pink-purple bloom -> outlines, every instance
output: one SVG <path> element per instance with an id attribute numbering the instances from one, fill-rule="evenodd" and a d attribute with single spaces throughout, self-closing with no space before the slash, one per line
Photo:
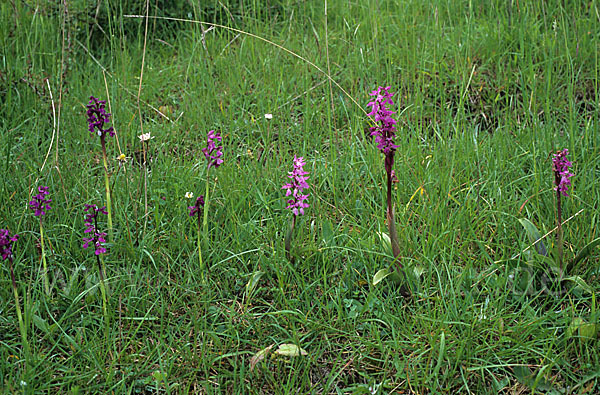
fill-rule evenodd
<path id="1" fill-rule="evenodd" d="M 204 197 L 203 195 L 200 195 L 196 200 L 195 204 L 192 206 L 188 206 L 190 216 L 200 215 L 201 209 L 205 204 Z"/>
<path id="2" fill-rule="evenodd" d="M 207 147 L 202 149 L 203 153 L 208 161 L 208 168 L 213 167 L 217 168 L 224 162 L 221 158 L 223 154 L 222 149 L 222 145 L 217 145 L 216 141 L 220 144 L 222 139 L 219 133 L 214 131 L 215 130 L 210 130 L 207 135 Z"/>
<path id="3" fill-rule="evenodd" d="M 111 114 L 106 112 L 105 107 L 106 101 L 98 99 L 90 95 L 90 100 L 87 106 L 88 129 L 92 134 L 96 134 L 102 138 L 104 138 L 108 133 L 112 138 L 115 134 L 113 127 L 109 127 L 105 129 L 105 124 L 109 123 Z"/>
<path id="4" fill-rule="evenodd" d="M 10 233 L 8 229 L 0 229 L 0 256 L 4 259 L 2 260 L 12 259 L 12 243 L 16 241 L 20 237 L 16 234 L 10 237 Z"/>
<path id="5" fill-rule="evenodd" d="M 389 91 L 391 87 L 389 86 L 384 88 L 380 86 L 369 94 L 371 96 L 375 96 L 375 99 L 366 105 L 372 108 L 372 110 L 367 116 L 373 116 L 376 123 L 376 126 L 370 128 L 371 136 L 375 136 L 375 140 L 379 149 L 386 155 L 391 154 L 398 146 L 394 144 L 395 130 L 396 121 L 390 116 L 395 113 L 386 107 L 394 104 L 392 100 L 393 94 Z"/>
<path id="6" fill-rule="evenodd" d="M 33 200 L 29 202 L 29 205 L 32 210 L 34 210 L 34 216 L 42 216 L 46 214 L 46 211 L 51 209 L 49 203 L 53 201 L 50 199 L 46 199 L 46 197 L 49 193 L 48 191 L 49 187 L 45 186 L 40 186 L 38 189 L 38 194 L 34 196 Z"/>
<path id="7" fill-rule="evenodd" d="M 106 248 L 101 244 L 106 242 L 105 237 L 107 233 L 98 231 L 97 226 L 97 218 L 99 213 L 106 215 L 108 214 L 105 207 L 99 208 L 95 205 L 86 204 L 84 211 L 87 212 L 84 221 L 86 229 L 85 229 L 84 233 L 91 233 L 90 237 L 84 237 L 83 240 L 84 241 L 83 248 L 87 248 L 91 243 L 95 248 L 95 254 L 99 255 L 107 252 Z"/>
<path id="8" fill-rule="evenodd" d="M 560 193 L 565 196 L 568 196 L 568 189 L 571 184 L 570 178 L 575 175 L 568 170 L 572 166 L 572 162 L 566 159 L 568 153 L 568 149 L 564 149 L 561 151 L 557 151 L 553 158 L 553 169 L 555 176 L 555 186 L 554 190 Z"/>
<path id="9" fill-rule="evenodd" d="M 308 203 L 305 202 L 309 195 L 307 194 L 303 194 L 304 190 L 309 188 L 306 175 L 310 173 L 304 171 L 303 167 L 305 164 L 303 157 L 296 157 L 295 155 L 293 163 L 293 171 L 289 173 L 289 177 L 292 181 L 282 186 L 282 189 L 286 189 L 286 196 L 291 196 L 291 198 L 287 200 L 288 205 L 286 208 L 291 209 L 291 210 L 295 216 L 302 215 L 304 214 L 304 209 L 309 207 Z"/>

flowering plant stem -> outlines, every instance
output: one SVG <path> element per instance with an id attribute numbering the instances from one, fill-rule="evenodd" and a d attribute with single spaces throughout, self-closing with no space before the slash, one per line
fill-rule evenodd
<path id="1" fill-rule="evenodd" d="M 112 211 L 111 208 L 111 198 L 109 181 L 108 170 L 107 156 L 106 152 L 105 135 L 101 135 L 101 143 L 103 159 L 104 171 L 105 186 L 106 194 L 106 208 L 108 215 L 108 229 L 110 241 L 113 241 Z"/>
<path id="2" fill-rule="evenodd" d="M 393 210 L 392 198 L 391 194 L 392 190 L 392 176 L 391 172 L 387 172 L 387 218 L 389 233 L 392 249 L 398 271 L 403 267 L 399 261 L 400 250 L 398 237 L 395 222 L 395 218 Z"/>
<path id="3" fill-rule="evenodd" d="M 13 262 L 12 257 L 9 257 L 9 266 L 12 284 L 13 292 L 15 300 L 18 322 L 22 340 L 23 346 L 25 352 L 26 360 L 29 360 L 29 356 L 30 352 L 29 345 L 27 339 L 27 329 L 24 323 L 19 300 L 16 282 L 13 269 Z"/>
<path id="4" fill-rule="evenodd" d="M 197 216 L 197 241 L 198 251 L 199 263 L 202 280 L 206 279 L 205 278 L 204 271 L 204 267 L 202 258 L 201 247 L 202 230 L 200 220 L 200 216 Z M 204 222 L 206 225 L 206 208 L 205 206 L 204 215 Z"/>
<path id="5" fill-rule="evenodd" d="M 569 153 L 568 148 L 555 152 L 552 162 L 554 175 L 554 181 L 557 200 L 557 219 L 558 223 L 557 228 L 557 263 L 562 273 L 563 267 L 563 239 L 562 218 L 561 195 L 568 196 L 568 190 L 571 185 L 571 179 L 574 175 L 570 170 L 572 163 L 567 158 Z"/>
<path id="6" fill-rule="evenodd" d="M 103 312 L 105 324 L 105 338 L 108 339 L 109 319 L 107 305 L 107 294 L 105 282 L 104 277 L 104 265 L 102 260 L 101 255 L 96 255 L 99 274 L 100 282 L 100 286 L 103 303 Z"/>
<path id="7" fill-rule="evenodd" d="M 209 169 L 207 169 L 206 185 L 204 199 L 205 205 L 204 205 L 202 229 L 207 240 L 208 240 L 208 216 L 209 194 Z"/>
<path id="8" fill-rule="evenodd" d="M 288 231 L 285 238 L 285 245 L 286 255 L 289 261 L 293 264 L 295 259 L 294 258 L 291 253 L 291 241 L 296 222 L 297 215 L 293 215 L 292 218 L 289 230 Z"/>
<path id="9" fill-rule="evenodd" d="M 44 244 L 44 240 L 43 227 L 41 216 L 39 217 L 40 231 L 40 242 L 42 261 L 43 267 L 44 285 L 45 291 L 47 295 L 50 295 L 47 264 L 46 260 Z"/>
<path id="10" fill-rule="evenodd" d="M 561 197 L 561 192 L 557 190 L 557 219 L 558 223 L 557 228 L 557 257 L 559 268 L 562 273 L 563 267 L 563 237 L 562 220 Z"/>

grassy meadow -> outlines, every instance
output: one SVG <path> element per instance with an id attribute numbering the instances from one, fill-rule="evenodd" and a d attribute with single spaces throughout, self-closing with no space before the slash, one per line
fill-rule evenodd
<path id="1" fill-rule="evenodd" d="M 0 261 L 0 387 L 3 393 L 226 394 L 600 394 L 599 306 L 600 249 L 596 247 L 600 228 L 600 94 L 599 71 L 600 9 L 596 1 L 414 0 L 220 0 L 29 0 L 0 2 L 0 227 L 20 236 L 12 245 L 13 258 Z M 395 265 L 387 236 L 385 159 L 369 135 L 369 93 L 379 86 L 392 86 L 397 121 L 393 192 L 402 263 L 412 295 L 407 298 L 391 275 L 374 285 L 374 274 Z M 85 204 L 107 205 L 101 140 L 88 131 L 86 108 L 91 95 L 105 101 L 116 136 L 106 138 L 112 225 L 100 214 L 96 226 L 105 233 L 106 300 L 93 248 L 83 249 Z M 310 208 L 297 218 L 292 241 L 292 263 L 283 244 L 292 219 L 283 188 L 295 155 L 305 158 Z M 561 198 L 564 242 L 557 243 L 557 195 L 554 190 L 553 153 L 566 148 L 574 167 L 570 196 Z M 204 153 L 209 129 L 221 133 L 224 164 L 208 171 Z M 48 186 L 51 210 L 38 218 L 28 206 L 40 186 Z M 208 190 L 205 230 L 187 209 Z M 558 244 L 564 246 L 565 267 L 553 266 Z M 11 274 L 13 268 L 23 322 L 19 324 Z M 42 252 L 47 265 L 48 293 L 44 277 Z M 152 138 L 143 144 L 138 136 L 149 133 Z"/>

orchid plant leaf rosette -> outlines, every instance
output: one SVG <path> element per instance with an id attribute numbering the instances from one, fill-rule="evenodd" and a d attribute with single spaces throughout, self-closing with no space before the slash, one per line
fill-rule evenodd
<path id="1" fill-rule="evenodd" d="M 578 264 L 590 255 L 596 247 L 600 246 L 600 237 L 594 239 L 582 248 L 572 259 L 566 260 L 564 256 L 564 228 L 566 223 L 580 213 L 579 212 L 567 219 L 563 219 L 565 201 L 570 195 L 572 187 L 572 178 L 575 174 L 571 170 L 573 163 L 567 159 L 569 152 L 568 148 L 554 152 L 552 159 L 553 191 L 556 204 L 556 227 L 546 235 L 549 235 L 555 231 L 556 240 L 554 249 L 549 250 L 546 246 L 544 238 L 534 224 L 526 218 L 520 218 L 519 222 L 523 227 L 529 241 L 530 245 L 515 257 L 522 255 L 528 260 L 544 262 L 542 273 L 536 274 L 543 279 L 542 284 L 545 292 L 564 291 L 567 283 L 573 284 L 575 288 L 591 290 L 582 278 L 573 273 Z M 527 289 L 515 282 L 517 290 L 525 292 Z M 553 257 L 549 254 L 554 251 Z"/>

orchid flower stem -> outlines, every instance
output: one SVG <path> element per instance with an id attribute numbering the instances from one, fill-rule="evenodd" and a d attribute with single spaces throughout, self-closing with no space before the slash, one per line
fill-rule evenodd
<path id="1" fill-rule="evenodd" d="M 105 338 L 108 339 L 109 321 L 108 311 L 107 306 L 107 293 L 106 286 L 104 278 L 104 265 L 102 259 L 100 255 L 96 255 L 99 273 L 101 294 L 103 301 L 103 312 L 105 324 Z"/>
<path id="2" fill-rule="evenodd" d="M 145 233 L 148 221 L 148 178 L 147 159 L 147 155 L 148 141 L 142 142 L 143 154 L 144 179 L 144 219 L 145 217 L 144 226 L 144 233 Z"/>
<path id="3" fill-rule="evenodd" d="M 400 261 L 401 255 L 394 214 L 391 191 L 392 189 L 392 181 L 391 164 L 389 171 L 386 171 L 387 175 L 387 207 L 386 214 L 390 239 L 397 274 L 406 281 L 406 286 L 401 286 L 401 291 L 404 296 L 411 296 L 410 286 L 407 275 L 402 270 L 403 267 Z M 393 157 L 392 159 L 392 165 L 393 163 Z"/>
<path id="4" fill-rule="evenodd" d="M 202 242 L 201 240 L 202 238 L 202 230 L 200 222 L 200 217 L 198 212 L 197 223 L 198 224 L 197 231 L 197 237 L 198 253 L 199 263 L 202 281 L 203 280 L 205 279 L 204 266 L 202 258 L 201 246 Z"/>
<path id="5" fill-rule="evenodd" d="M 105 137 L 102 135 L 101 140 L 102 151 L 103 157 L 104 173 L 106 194 L 106 207 L 108 215 L 108 228 L 110 240 L 112 243 L 113 239 L 113 230 L 112 219 L 111 200 L 110 187 L 109 182 L 108 167 L 106 150 Z"/>
<path id="6" fill-rule="evenodd" d="M 392 251 L 398 267 L 400 270 L 402 267 L 401 263 L 398 260 L 400 253 L 399 241 L 395 224 L 395 218 L 393 209 L 392 196 L 391 197 L 392 189 L 392 176 L 390 171 L 387 174 L 387 210 L 386 210 L 388 226 L 392 248 Z"/>
<path id="7" fill-rule="evenodd" d="M 50 295 L 47 264 L 45 253 L 44 242 L 43 226 L 41 216 L 39 217 L 40 229 L 40 242 L 42 261 L 43 266 L 44 286 L 45 289 L 46 295 Z"/>
<path id="8" fill-rule="evenodd" d="M 206 185 L 204 199 L 205 203 L 203 211 L 203 220 L 202 227 L 206 240 L 208 240 L 208 217 L 209 195 L 209 169 L 207 169 Z"/>
<path id="9" fill-rule="evenodd" d="M 562 219 L 561 196 L 561 192 L 557 190 L 557 222 L 558 220 L 557 229 L 557 257 L 559 268 L 562 273 L 563 267 L 563 238 Z"/>
<path id="10" fill-rule="evenodd" d="M 27 362 L 29 359 L 30 350 L 29 348 L 29 344 L 27 340 L 27 329 L 24 323 L 23 317 L 20 305 L 16 283 L 13 268 L 13 263 L 12 258 L 9 258 L 9 265 L 12 283 L 13 293 L 14 295 L 18 321 L 20 331 L 24 350 L 25 350 L 26 360 Z"/>
<path id="11" fill-rule="evenodd" d="M 291 223 L 288 231 L 285 238 L 285 245 L 286 255 L 291 264 L 293 264 L 295 260 L 291 253 L 291 243 L 292 237 L 296 222 L 297 216 L 293 215 Z"/>

